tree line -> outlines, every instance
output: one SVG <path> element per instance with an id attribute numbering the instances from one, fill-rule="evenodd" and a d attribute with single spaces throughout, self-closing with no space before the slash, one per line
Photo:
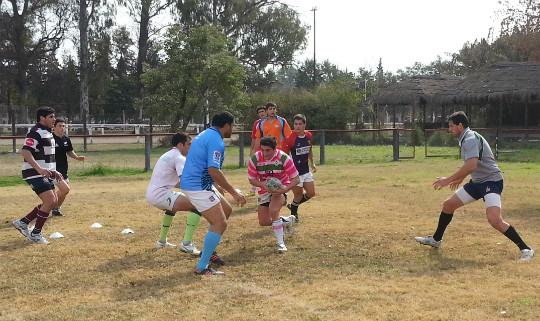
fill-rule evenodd
<path id="1" fill-rule="evenodd" d="M 360 112 L 367 115 L 374 113 L 369 98 L 381 87 L 416 75 L 443 74 L 464 75 L 497 61 L 527 61 L 540 59 L 540 0 L 520 0 L 516 3 L 502 2 L 500 12 L 503 16 L 500 32 L 465 44 L 458 52 L 440 56 L 428 64 L 416 63 L 395 73 L 384 71 L 382 59 L 376 69 L 342 70 L 330 61 L 316 62 L 309 60 L 294 62 L 295 53 L 305 48 L 309 26 L 301 23 L 298 12 L 276 0 L 0 0 L 0 105 L 8 110 L 10 122 L 33 121 L 24 111 L 43 105 L 53 106 L 60 115 L 75 121 L 90 122 L 147 122 L 172 124 L 173 129 L 185 129 L 189 122 L 206 123 L 213 111 L 226 109 L 236 114 L 243 123 L 249 124 L 255 116 L 254 107 L 269 100 L 276 101 L 285 117 L 300 112 L 313 115 L 309 121 L 312 128 L 344 128 L 349 124 L 363 122 Z M 126 11 L 137 30 L 130 30 L 116 22 L 120 10 Z M 62 43 L 73 43 L 73 50 L 61 55 Z"/>

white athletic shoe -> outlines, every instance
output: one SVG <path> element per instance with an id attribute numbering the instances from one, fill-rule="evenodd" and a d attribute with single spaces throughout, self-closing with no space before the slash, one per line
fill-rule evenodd
<path id="1" fill-rule="evenodd" d="M 169 248 L 173 248 L 177 246 L 173 244 L 166 241 L 164 242 L 162 242 L 158 240 L 157 242 L 156 240 L 155 247 L 156 249 Z"/>
<path id="2" fill-rule="evenodd" d="M 28 236 L 30 233 L 30 231 L 28 227 L 28 224 L 23 222 L 20 220 L 16 220 L 12 222 L 12 225 L 24 236 L 28 238 Z"/>
<path id="3" fill-rule="evenodd" d="M 199 256 L 201 252 L 196 247 L 192 242 L 187 245 L 185 245 L 181 242 L 179 246 L 180 251 L 190 254 L 194 255 L 195 256 Z"/>
<path id="4" fill-rule="evenodd" d="M 437 241 L 431 236 L 427 236 L 425 237 L 415 237 L 415 240 L 421 244 L 424 245 L 428 245 L 435 248 L 439 248 L 441 246 L 442 240 L 441 241 Z"/>
<path id="5" fill-rule="evenodd" d="M 296 222 L 296 217 L 292 215 L 291 215 L 287 217 L 281 217 L 283 224 L 285 233 L 292 234 L 294 233 L 294 226 Z"/>
<path id="6" fill-rule="evenodd" d="M 49 244 L 48 240 L 44 237 L 43 237 L 42 233 L 34 234 L 30 232 L 27 237 L 28 239 L 29 240 L 35 243 L 40 244 Z"/>
<path id="7" fill-rule="evenodd" d="M 287 252 L 287 248 L 285 244 L 278 244 L 277 249 L 277 250 L 279 253 L 283 253 Z"/>
<path id="8" fill-rule="evenodd" d="M 525 250 L 521 250 L 521 254 L 519 260 L 519 262 L 527 262 L 531 261 L 535 253 L 533 249 L 523 249 Z"/>

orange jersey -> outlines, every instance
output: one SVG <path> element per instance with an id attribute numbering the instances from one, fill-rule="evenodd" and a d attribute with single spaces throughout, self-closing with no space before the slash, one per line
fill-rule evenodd
<path id="1" fill-rule="evenodd" d="M 258 124 L 258 129 L 255 134 L 257 139 L 264 137 L 272 136 L 276 138 L 277 146 L 278 148 L 282 149 L 286 139 L 288 137 L 291 135 L 292 131 L 287 121 L 283 118 L 276 116 L 276 118 L 272 120 L 265 118 L 261 119 Z"/>

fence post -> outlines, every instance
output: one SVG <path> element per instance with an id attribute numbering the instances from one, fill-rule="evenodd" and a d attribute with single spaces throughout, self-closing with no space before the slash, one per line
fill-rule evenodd
<path id="1" fill-rule="evenodd" d="M 320 164 L 323 165 L 325 164 L 325 130 L 321 130 L 320 145 Z"/>
<path id="2" fill-rule="evenodd" d="M 239 134 L 239 168 L 245 167 L 244 166 L 244 134 L 245 133 L 241 132 Z"/>
<path id="3" fill-rule="evenodd" d="M 16 132 L 15 121 L 12 121 L 12 126 L 11 130 L 12 132 L 12 136 L 16 137 Z M 13 138 L 12 143 L 12 152 L 15 153 L 16 153 L 16 138 Z M 14 117 L 13 115 L 12 117 Z"/>
<path id="4" fill-rule="evenodd" d="M 399 159 L 399 130 L 395 128 L 393 130 L 393 159 L 394 161 L 398 161 Z"/>
<path id="5" fill-rule="evenodd" d="M 145 166 L 144 171 L 147 172 L 150 170 L 150 162 L 151 144 L 152 136 L 148 134 L 146 134 L 145 137 Z"/>

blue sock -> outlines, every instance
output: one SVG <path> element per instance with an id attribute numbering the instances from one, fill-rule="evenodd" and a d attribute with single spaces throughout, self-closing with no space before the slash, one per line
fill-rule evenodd
<path id="1" fill-rule="evenodd" d="M 200 271 L 204 270 L 208 265 L 211 257 L 216 248 L 220 242 L 222 236 L 209 230 L 204 239 L 204 244 L 201 257 L 197 265 L 197 270 Z"/>

